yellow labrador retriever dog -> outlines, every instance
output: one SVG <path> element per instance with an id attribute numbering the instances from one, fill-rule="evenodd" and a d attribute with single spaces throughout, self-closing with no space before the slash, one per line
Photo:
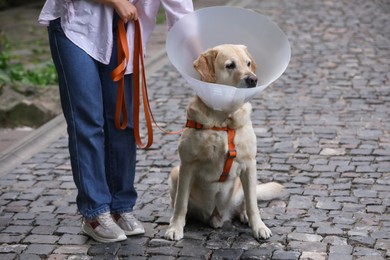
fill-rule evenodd
<path id="1" fill-rule="evenodd" d="M 223 227 L 224 222 L 229 221 L 235 216 L 239 216 L 241 221 L 245 223 L 249 222 L 255 238 L 269 238 L 272 234 L 270 230 L 261 219 L 258 207 L 257 200 L 268 200 L 278 197 L 281 193 L 284 186 L 273 182 L 258 185 L 256 174 L 256 138 L 250 117 L 252 108 L 249 102 L 234 112 L 229 114 L 214 110 L 205 105 L 199 97 L 195 97 L 189 105 L 187 111 L 187 126 L 182 135 L 178 147 L 181 165 L 174 168 L 170 175 L 170 188 L 171 202 L 174 209 L 170 224 L 165 236 L 168 240 L 179 240 L 183 238 L 183 232 L 187 215 L 208 223 L 215 228 Z M 234 86 L 240 88 L 248 88 L 255 87 L 257 83 L 255 62 L 244 45 L 219 45 L 202 53 L 194 63 L 194 67 L 199 73 L 203 81 Z M 229 131 L 234 130 L 235 134 L 231 138 Z M 231 165 L 227 166 L 229 160 Z"/>

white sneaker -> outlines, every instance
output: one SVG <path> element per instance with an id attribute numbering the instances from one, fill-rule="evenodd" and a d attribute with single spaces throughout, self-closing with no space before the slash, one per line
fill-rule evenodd
<path id="1" fill-rule="evenodd" d="M 115 223 L 111 216 L 109 212 L 107 212 L 100 215 L 96 218 L 92 220 L 86 220 L 84 217 L 82 224 L 82 231 L 86 234 L 91 237 L 95 240 L 99 242 L 106 243 L 113 242 L 122 241 L 127 239 L 125 232 Z"/>
<path id="2" fill-rule="evenodd" d="M 144 234 L 145 232 L 143 225 L 136 219 L 132 213 L 124 213 L 120 214 L 114 214 L 113 216 L 114 220 L 117 224 L 124 232 L 127 236 L 137 235 L 140 234 Z"/>

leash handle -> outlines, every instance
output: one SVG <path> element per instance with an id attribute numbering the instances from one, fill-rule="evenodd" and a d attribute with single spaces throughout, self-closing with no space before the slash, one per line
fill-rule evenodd
<path id="1" fill-rule="evenodd" d="M 174 132 L 167 131 L 159 126 L 156 121 L 151 110 L 149 100 L 146 82 L 146 77 L 142 41 L 141 28 L 138 20 L 134 22 L 134 43 L 133 66 L 133 106 L 134 134 L 137 146 L 143 149 L 149 148 L 153 143 L 153 134 L 152 121 L 163 132 L 167 134 L 178 134 L 183 133 L 184 129 Z M 130 58 L 126 34 L 125 25 L 122 19 L 118 19 L 118 26 L 117 42 L 118 48 L 118 66 L 112 73 L 113 80 L 118 82 L 118 90 L 114 122 L 117 129 L 123 130 L 127 127 L 128 119 L 128 114 L 125 100 L 124 79 L 127 63 Z M 142 101 L 146 123 L 147 131 L 147 142 L 143 144 L 140 134 L 139 116 L 141 103 L 140 98 L 142 93 Z M 141 64 L 141 74 L 140 71 L 140 62 Z"/>

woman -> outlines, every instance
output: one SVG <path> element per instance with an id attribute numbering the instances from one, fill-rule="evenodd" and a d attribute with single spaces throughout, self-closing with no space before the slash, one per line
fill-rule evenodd
<path id="1" fill-rule="evenodd" d="M 125 130 L 117 130 L 114 125 L 114 120 L 117 85 L 111 78 L 111 73 L 117 65 L 117 43 L 116 35 L 118 19 L 122 19 L 127 25 L 127 37 L 130 53 L 133 48 L 133 20 L 140 20 L 144 47 L 155 25 L 155 21 L 160 4 L 159 0 L 47 0 L 39 17 L 39 22 L 47 26 L 52 57 L 58 74 L 61 102 L 69 136 L 69 148 L 73 177 L 78 190 L 77 201 L 78 210 L 83 217 L 82 231 L 99 242 L 113 242 L 125 240 L 127 236 L 144 233 L 144 228 L 132 213 L 136 201 L 137 195 L 134 185 L 136 154 L 136 148 L 133 131 L 133 122 L 131 118 Z M 192 0 L 162 0 L 161 2 L 166 12 L 169 27 L 184 15 L 193 11 Z M 127 66 L 125 78 L 126 100 L 129 115 L 132 115 L 132 66 L 131 61 Z"/>

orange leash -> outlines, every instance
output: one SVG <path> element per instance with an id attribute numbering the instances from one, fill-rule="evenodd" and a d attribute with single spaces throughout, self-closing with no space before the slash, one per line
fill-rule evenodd
<path id="1" fill-rule="evenodd" d="M 170 132 L 163 129 L 159 126 L 155 120 L 150 107 L 147 89 L 142 41 L 141 28 L 138 20 L 134 22 L 134 43 L 133 66 L 133 106 L 134 134 L 136 143 L 140 148 L 147 149 L 153 144 L 153 134 L 152 121 L 163 132 L 167 134 L 179 134 L 184 131 Z M 125 25 L 123 21 L 119 18 L 118 23 L 117 41 L 118 49 L 118 67 L 115 68 L 111 75 L 114 81 L 118 83 L 118 90 L 115 115 L 115 127 L 122 130 L 126 128 L 128 121 L 128 115 L 125 101 L 124 78 L 127 63 L 130 59 L 126 34 Z M 139 118 L 140 108 L 140 96 L 142 93 L 142 102 L 146 121 L 147 133 L 147 142 L 143 144 L 140 134 Z M 140 60 L 141 62 L 141 88 L 140 85 Z"/>
<path id="2" fill-rule="evenodd" d="M 142 39 L 140 25 L 138 20 L 134 22 L 135 31 L 134 38 L 134 44 L 133 67 L 133 100 L 134 106 L 133 110 L 134 130 L 135 138 L 137 145 L 141 148 L 147 149 L 152 145 L 153 141 L 153 132 L 151 120 L 151 111 L 148 96 L 146 82 L 146 78 L 144 61 L 142 45 Z M 147 129 L 147 143 L 143 145 L 140 135 L 139 119 L 140 97 L 140 80 L 139 63 L 141 59 L 142 89 L 141 87 L 142 92 L 144 111 L 146 121 Z M 122 37 L 126 37 L 126 35 L 122 35 Z"/>
<path id="3" fill-rule="evenodd" d="M 115 118 L 115 125 L 117 129 L 125 130 L 128 122 L 128 115 L 126 107 L 125 97 L 124 90 L 124 77 L 128 59 L 129 61 L 129 55 L 127 38 L 120 36 L 124 34 L 126 36 L 125 26 L 123 21 L 119 18 L 118 25 L 118 34 L 117 42 L 118 48 L 117 52 L 118 60 L 118 65 L 113 71 L 111 75 L 114 82 L 118 82 L 118 91 L 116 103 Z M 121 111 L 123 114 L 123 120 L 121 123 Z"/>
<path id="4" fill-rule="evenodd" d="M 235 147 L 234 141 L 235 135 L 235 130 L 227 127 L 221 127 L 205 128 L 204 129 L 202 124 L 196 122 L 191 120 L 187 120 L 186 127 L 193 128 L 199 130 L 211 130 L 222 131 L 226 131 L 228 136 L 228 149 L 227 156 L 222 173 L 218 181 L 221 182 L 225 182 L 228 177 L 230 171 L 235 157 L 236 157 L 237 153 Z"/>

